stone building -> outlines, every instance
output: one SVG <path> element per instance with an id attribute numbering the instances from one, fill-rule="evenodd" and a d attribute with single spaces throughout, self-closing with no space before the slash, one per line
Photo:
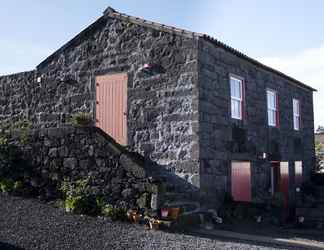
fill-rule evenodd
<path id="1" fill-rule="evenodd" d="M 241 201 L 260 201 L 272 192 L 282 191 L 287 195 L 294 193 L 294 187 L 300 184 L 302 178 L 308 178 L 314 166 L 314 146 L 313 89 L 298 81 L 249 57 L 209 36 L 159 24 L 126 15 L 108 8 L 100 18 L 41 63 L 32 71 L 0 77 L 0 119 L 4 122 L 28 119 L 38 128 L 58 127 L 65 123 L 71 114 L 81 112 L 91 112 L 97 125 L 131 151 L 135 151 L 185 180 L 193 188 L 186 191 L 198 190 L 201 201 L 207 200 L 209 204 L 218 201 L 227 193 L 231 193 L 234 199 Z"/>
<path id="2" fill-rule="evenodd" d="M 317 143 L 324 144 L 324 128 L 320 126 L 319 126 L 315 133 L 315 140 Z"/>

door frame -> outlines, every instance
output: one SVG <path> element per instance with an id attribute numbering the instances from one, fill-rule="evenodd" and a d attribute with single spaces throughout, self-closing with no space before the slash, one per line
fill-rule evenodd
<path id="1" fill-rule="evenodd" d="M 128 146 L 129 142 L 129 121 L 128 117 L 129 109 L 129 87 L 130 79 L 133 75 L 127 72 L 129 71 L 118 71 L 106 70 L 103 70 L 99 71 L 95 71 L 92 82 L 92 87 L 94 91 L 94 106 L 93 104 L 95 127 L 97 123 L 97 93 L 97 85 L 98 83 L 97 78 L 112 75 L 124 74 L 127 78 L 126 85 L 126 91 L 125 93 L 126 97 L 126 101 L 125 105 L 126 105 L 125 111 L 123 115 L 126 116 L 125 121 L 125 131 L 126 129 L 125 136 L 125 142 L 124 146 Z"/>

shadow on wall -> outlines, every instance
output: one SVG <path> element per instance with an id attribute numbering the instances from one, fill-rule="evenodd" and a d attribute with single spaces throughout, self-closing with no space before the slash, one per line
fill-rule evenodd
<path id="1" fill-rule="evenodd" d="M 169 203 L 185 201 L 197 201 L 200 199 L 199 188 L 193 185 L 183 178 L 177 175 L 170 169 L 163 165 L 158 164 L 157 162 L 153 161 L 148 157 L 135 152 L 128 151 L 127 148 L 120 145 L 111 137 L 98 127 L 93 128 L 103 137 L 108 141 L 118 146 L 122 153 L 126 154 L 130 158 L 134 160 L 138 165 L 144 168 L 148 176 L 154 179 L 157 179 L 161 186 L 162 190 L 160 190 L 160 197 L 162 200 L 160 205 L 169 204 Z"/>

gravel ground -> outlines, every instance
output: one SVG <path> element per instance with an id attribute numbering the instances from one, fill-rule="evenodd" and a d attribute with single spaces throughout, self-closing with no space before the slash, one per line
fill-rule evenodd
<path id="1" fill-rule="evenodd" d="M 145 249 L 149 250 L 158 249 L 262 249 L 288 249 L 274 247 L 260 246 L 249 243 L 232 242 L 228 240 L 212 239 L 189 235 L 167 233 L 159 231 L 153 231 L 145 230 L 142 226 L 116 222 L 112 222 L 98 218 L 87 217 L 68 214 L 61 210 L 48 205 L 42 204 L 35 200 L 24 199 L 16 197 L 4 196 L 0 194 L 0 249 L 26 250 L 33 249 L 57 249 L 61 250 L 68 249 L 94 249 L 98 250 L 103 249 Z"/>

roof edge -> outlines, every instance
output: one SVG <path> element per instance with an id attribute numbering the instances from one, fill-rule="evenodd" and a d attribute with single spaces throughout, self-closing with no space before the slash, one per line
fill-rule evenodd
<path id="1" fill-rule="evenodd" d="M 132 22 L 132 23 L 170 33 L 173 33 L 184 37 L 191 38 L 201 38 L 205 40 L 210 42 L 216 46 L 221 47 L 227 51 L 239 57 L 248 61 L 253 64 L 266 70 L 276 74 L 294 83 L 298 86 L 308 90 L 316 92 L 317 90 L 283 73 L 252 58 L 231 47 L 220 41 L 208 35 L 201 33 L 194 32 L 178 28 L 171 26 L 161 24 L 156 22 L 148 21 L 144 19 L 132 16 L 118 12 L 114 9 L 112 7 L 108 7 L 103 13 L 101 17 L 85 29 L 44 60 L 35 68 L 40 71 L 43 68 L 52 60 L 61 53 L 70 47 L 77 43 L 85 36 L 98 28 L 102 24 L 106 21 L 106 18 L 116 18 L 120 20 Z"/>
<path id="2" fill-rule="evenodd" d="M 288 80 L 293 82 L 299 86 L 315 92 L 317 92 L 317 90 L 292 77 L 282 72 L 264 64 L 255 59 L 254 59 L 235 49 L 216 39 L 212 37 L 205 34 L 201 36 L 201 38 L 212 43 L 212 44 L 216 45 L 237 56 L 248 61 L 253 64 L 278 75 L 281 77 L 285 78 Z"/>
<path id="3" fill-rule="evenodd" d="M 57 50 L 45 59 L 39 64 L 36 67 L 37 70 L 41 70 L 43 68 L 52 60 L 61 53 L 65 51 L 67 49 L 78 43 L 82 38 L 86 36 L 94 30 L 96 29 L 106 21 L 105 16 L 102 16 L 94 22 L 83 30 L 70 40 Z"/>

